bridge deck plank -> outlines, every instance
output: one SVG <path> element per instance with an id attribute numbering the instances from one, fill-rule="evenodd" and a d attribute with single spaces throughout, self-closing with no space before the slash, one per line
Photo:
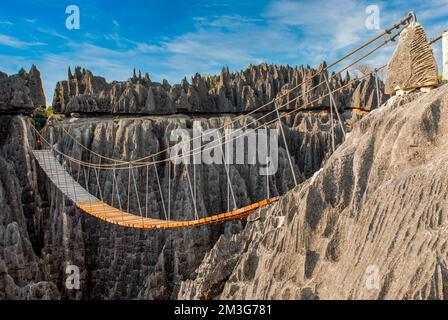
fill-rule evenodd
<path id="1" fill-rule="evenodd" d="M 107 222 L 125 227 L 146 229 L 177 228 L 229 221 L 245 218 L 256 209 L 273 203 L 276 199 L 266 199 L 233 211 L 219 214 L 194 220 L 185 221 L 165 220 L 145 217 L 133 214 L 120 210 L 109 205 L 91 194 L 74 179 L 60 163 L 50 150 L 34 150 L 33 153 L 37 161 L 52 183 L 80 209 L 87 214 L 94 217 Z"/>

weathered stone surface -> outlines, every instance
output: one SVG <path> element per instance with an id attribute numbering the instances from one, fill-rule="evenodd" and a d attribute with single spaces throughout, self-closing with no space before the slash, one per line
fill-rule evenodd
<path id="1" fill-rule="evenodd" d="M 378 91 L 379 95 L 379 102 L 376 90 L 376 83 L 375 76 L 371 74 L 362 80 L 357 86 L 352 96 L 352 107 L 366 111 L 371 111 L 377 108 L 387 101 L 388 95 L 384 94 L 385 88 L 384 83 L 379 80 L 377 81 L 379 89 Z"/>
<path id="2" fill-rule="evenodd" d="M 0 244 L 0 299 L 54 299 L 60 297 L 55 284 L 49 281 L 49 275 L 43 267 L 39 256 L 43 241 L 40 237 L 42 230 L 46 207 L 42 199 L 37 181 L 37 169 L 29 154 L 30 150 L 35 147 L 29 126 L 30 122 L 28 118 L 21 116 L 0 116 Z"/>
<path id="3" fill-rule="evenodd" d="M 0 113 L 6 113 L 10 114 L 17 113 L 24 113 L 31 114 L 35 108 L 39 106 L 45 106 L 46 102 L 41 80 L 40 73 L 34 64 L 29 73 L 22 69 L 19 73 L 8 77 L 7 74 L 0 72 Z"/>
<path id="4" fill-rule="evenodd" d="M 32 100 L 35 107 L 46 107 L 46 98 L 44 93 L 42 81 L 40 72 L 34 64 L 33 64 L 28 75 L 28 80 L 27 84 L 29 87 Z"/>
<path id="5" fill-rule="evenodd" d="M 196 279 L 183 282 L 178 295 L 180 299 L 192 298 L 253 299 L 446 299 L 448 295 L 448 181 L 446 177 L 448 166 L 448 84 L 425 94 L 412 93 L 404 97 L 393 97 L 381 111 L 374 111 L 357 123 L 347 139 L 325 163 L 322 170 L 290 192 L 276 204 L 252 214 L 261 218 L 248 223 L 243 232 L 236 235 L 222 235 L 198 268 Z"/>
<path id="6" fill-rule="evenodd" d="M 416 22 L 412 22 L 401 32 L 399 42 L 388 65 L 388 73 L 386 81 L 386 94 L 393 94 L 399 90 L 406 91 L 418 88 L 438 86 L 438 70 L 431 46 L 428 43 L 425 32 L 422 26 Z"/>
<path id="7" fill-rule="evenodd" d="M 246 70 L 234 73 L 230 72 L 228 68 L 224 68 L 219 76 L 202 76 L 197 74 L 193 76 L 190 83 L 184 78 L 181 83 L 171 86 L 166 80 L 162 84 L 151 81 L 148 75 L 143 76 L 134 74 L 128 81 L 107 83 L 104 78 L 93 76 L 90 71 L 77 67 L 73 76 L 69 70 L 69 79 L 58 83 L 55 92 L 53 103 L 54 111 L 69 114 L 73 112 L 86 113 L 141 114 L 210 113 L 245 111 L 266 104 L 279 95 L 296 86 L 316 73 L 315 69 L 302 66 L 296 67 L 261 64 L 257 66 L 250 65 Z M 324 79 L 323 74 L 304 84 L 288 96 L 278 101 L 278 105 L 294 100 L 285 106 L 289 108 L 297 107 L 307 103 L 309 108 L 329 108 L 329 97 L 324 97 L 328 92 L 325 82 L 318 86 Z M 371 110 L 377 106 L 371 100 L 374 90 L 370 84 L 363 81 L 354 81 L 352 85 L 348 86 L 341 92 L 334 92 L 337 105 L 340 110 L 349 108 Z M 340 74 L 328 76 L 332 90 L 344 85 L 351 79 L 348 75 L 343 78 Z M 381 84 L 380 101 L 384 102 L 388 98 L 383 93 Z M 358 89 L 357 100 L 351 100 L 354 89 Z M 325 63 L 318 68 L 325 67 Z"/>
<path id="8" fill-rule="evenodd" d="M 361 121 L 332 157 L 326 160 L 323 170 L 291 192 L 276 205 L 258 212 L 260 218 L 248 223 L 241 233 L 242 225 L 238 223 L 170 232 L 148 232 L 118 228 L 85 216 L 62 198 L 36 166 L 29 151 L 34 147 L 28 119 L 24 117 L 3 117 L 0 139 L 0 160 L 2 169 L 0 178 L 0 299 L 41 299 L 62 297 L 75 299 L 98 298 L 276 298 L 446 298 L 447 265 L 446 184 L 446 142 L 448 97 L 444 86 L 428 94 L 392 99 L 380 113 L 374 112 Z M 139 157 L 163 148 L 172 129 L 191 127 L 192 118 L 177 116 L 128 119 L 96 118 L 62 121 L 47 129 L 47 134 L 53 136 L 58 147 L 70 154 L 80 155 L 81 150 L 64 136 L 58 126 L 65 126 L 79 140 L 96 151 L 115 158 Z M 309 179 L 319 169 L 330 149 L 328 113 L 307 112 L 285 119 L 287 139 L 300 175 Z M 225 175 L 221 167 L 197 168 L 199 195 L 200 211 L 225 210 Z M 264 195 L 265 179 L 254 174 L 255 167 L 239 166 L 232 170 L 232 180 L 239 181 L 237 191 L 245 202 L 255 201 Z M 178 183 L 175 192 L 173 214 L 181 220 L 193 213 L 185 178 L 185 167 L 178 167 L 174 174 Z M 271 179 L 272 195 L 280 194 L 289 189 L 292 183 L 283 149 L 279 174 Z M 82 270 L 80 291 L 68 291 L 64 286 L 66 264 L 76 264 Z M 370 266 L 378 266 L 380 273 L 380 290 L 365 290 L 366 273 Z M 151 193 L 151 213 L 162 216 L 160 200 L 155 189 Z M 203 128 L 221 126 L 228 118 L 200 118 Z M 167 188 L 166 169 L 160 171 L 163 187 Z M 143 174 L 137 174 L 139 189 L 144 190 Z M 352 121 L 350 111 L 342 115 L 348 124 Z M 102 173 L 99 178 L 105 183 L 111 178 Z M 341 131 L 337 130 L 337 142 L 341 143 Z M 136 201 L 134 197 L 131 201 L 134 211 Z"/>
<path id="9" fill-rule="evenodd" d="M 0 231 L 0 261 L 0 297 L 8 299 L 19 298 L 112 299 L 137 298 L 156 299 L 176 297 L 181 281 L 195 278 L 195 271 L 205 255 L 221 234 L 234 234 L 241 231 L 241 222 L 167 232 L 129 230 L 110 225 L 89 217 L 74 208 L 47 180 L 44 174 L 37 168 L 30 151 L 35 148 L 29 118 L 15 116 L 7 117 L 3 116 L 0 140 L 0 167 L 8 169 L 0 171 Z M 164 147 L 171 130 L 191 127 L 194 118 L 181 116 L 126 119 L 116 119 L 105 117 L 63 120 L 46 129 L 48 137 L 53 136 L 58 148 L 79 157 L 81 151 L 59 127 L 63 126 L 82 143 L 100 153 L 116 158 L 141 157 Z M 285 119 L 285 131 L 299 176 L 308 177 L 318 169 L 331 148 L 329 114 L 310 112 L 295 115 Z M 227 210 L 226 177 L 223 166 L 201 166 L 197 165 L 198 206 L 200 214 L 212 214 Z M 265 193 L 266 179 L 258 174 L 258 166 L 237 165 L 231 169 L 232 180 L 241 205 L 261 199 Z M 178 165 L 173 173 L 172 208 L 173 218 L 186 219 L 193 217 L 193 210 L 186 178 L 186 168 Z M 270 180 L 272 195 L 284 193 L 293 185 L 285 150 L 280 148 L 279 171 Z M 66 290 L 65 285 L 65 266 L 72 263 L 81 269 L 81 290 Z M 154 173 L 151 169 L 150 174 L 151 183 L 149 213 L 158 216 L 163 216 Z M 231 116 L 221 117 L 195 117 L 204 128 L 221 127 Z M 144 172 L 136 172 L 138 190 L 145 190 Z M 167 168 L 161 167 L 159 172 L 163 188 L 167 188 Z M 116 177 L 123 183 L 120 193 L 126 198 L 126 176 L 123 172 Z M 110 176 L 101 172 L 100 179 L 106 186 Z M 132 192 L 131 209 L 136 210 L 136 197 Z M 337 144 L 342 141 L 341 130 L 336 129 Z M 353 121 L 351 113 L 342 116 L 348 121 Z M 110 197 L 110 189 L 106 188 L 104 197 Z M 242 127 L 246 121 L 235 124 Z"/>
<path id="10" fill-rule="evenodd" d="M 53 187 L 49 186 L 52 200 L 50 218 L 53 229 L 49 231 L 44 249 L 47 263 L 52 265 L 52 273 L 61 281 L 60 266 L 68 259 L 86 271 L 84 287 L 94 290 L 82 292 L 82 298 L 128 298 L 165 299 L 176 297 L 181 281 L 195 277 L 195 270 L 204 256 L 222 232 L 231 234 L 241 230 L 240 222 L 224 225 L 169 231 L 144 231 L 124 229 L 103 223 L 67 206 Z M 66 120 L 62 124 L 78 139 L 97 152 L 115 158 L 139 157 L 158 151 L 166 146 L 170 131 L 179 128 L 188 128 L 192 126 L 192 119 L 178 116 L 174 118 L 155 117 L 117 120 L 96 118 L 76 120 L 73 124 Z M 286 131 L 291 150 L 298 164 L 296 171 L 307 177 L 317 169 L 330 148 L 328 114 L 314 119 L 302 114 L 291 118 L 285 123 L 294 123 L 293 128 Z M 199 215 L 227 212 L 226 175 L 223 167 L 219 165 L 197 165 L 196 170 L 198 191 L 197 197 Z M 258 174 L 258 166 L 239 165 L 231 167 L 230 173 L 235 192 L 238 196 L 238 206 L 262 199 L 265 193 L 266 178 Z M 173 173 L 171 217 L 175 219 L 190 219 L 195 217 L 188 185 L 185 166 L 176 166 Z M 278 173 L 270 179 L 272 195 L 280 194 L 292 187 L 293 183 L 285 151 L 281 148 Z M 149 212 L 151 216 L 164 218 L 154 171 L 150 170 Z M 50 129 L 58 142 L 58 148 L 79 158 L 80 149 L 59 129 Z M 222 126 L 227 117 L 198 119 L 204 129 Z M 127 173 L 117 174 L 123 201 L 122 205 L 126 207 Z M 135 171 L 137 190 L 145 190 L 145 168 Z M 159 174 L 163 188 L 167 195 L 167 167 L 160 166 Z M 136 194 L 132 191 L 130 201 L 130 211 L 138 212 Z M 100 173 L 99 179 L 102 184 L 112 181 L 109 173 Z M 109 187 L 104 189 L 103 198 L 109 199 L 111 195 Z M 341 132 L 337 129 L 337 140 L 341 140 Z M 63 233 L 72 241 L 64 242 Z M 240 122 L 235 127 L 241 127 L 245 122 Z M 89 189 L 94 190 L 93 182 Z M 81 172 L 80 181 L 84 178 Z"/>

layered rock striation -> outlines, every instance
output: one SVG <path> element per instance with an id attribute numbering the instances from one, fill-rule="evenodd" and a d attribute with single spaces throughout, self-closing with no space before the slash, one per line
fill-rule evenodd
<path id="1" fill-rule="evenodd" d="M 410 91 L 416 89 L 430 87 L 436 87 L 438 84 L 438 69 L 436 61 L 433 54 L 433 51 L 427 40 L 425 31 L 421 25 L 417 22 L 413 22 L 401 32 L 399 41 L 392 58 L 388 64 L 388 75 L 386 81 L 386 90 L 387 94 L 393 94 L 398 91 Z"/>

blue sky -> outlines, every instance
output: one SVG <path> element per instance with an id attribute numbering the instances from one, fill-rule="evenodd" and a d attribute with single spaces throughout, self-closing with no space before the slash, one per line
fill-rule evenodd
<path id="1" fill-rule="evenodd" d="M 10 74 L 15 73 L 22 67 L 28 70 L 33 62 L 41 70 L 48 104 L 51 104 L 56 81 L 67 79 L 67 67 L 79 65 L 92 70 L 94 74 L 104 76 L 108 81 L 125 80 L 131 76 L 134 67 L 150 74 L 151 79 L 155 81 L 167 79 L 172 83 L 177 83 L 185 76 L 189 79 L 194 73 L 217 74 L 224 65 L 233 70 L 245 69 L 249 63 L 256 64 L 262 62 L 293 65 L 308 64 L 315 67 L 323 60 L 330 62 L 368 38 L 378 34 L 381 30 L 369 30 L 365 25 L 367 5 L 376 4 L 380 9 L 380 28 L 383 29 L 397 21 L 413 8 L 430 37 L 448 29 L 448 0 L 415 1 L 411 0 L 383 1 L 369 1 L 347 0 L 334 1 L 304 0 L 247 0 L 243 1 L 225 0 L 167 0 L 163 1 L 123 0 L 97 1 L 24 0 L 20 1 L 0 1 L 0 70 Z M 68 5 L 77 5 L 80 9 L 80 30 L 68 30 L 64 24 L 68 16 L 64 11 Z M 378 65 L 387 61 L 393 49 L 391 45 L 369 61 L 370 65 Z M 440 57 L 440 43 L 436 48 L 436 55 Z"/>

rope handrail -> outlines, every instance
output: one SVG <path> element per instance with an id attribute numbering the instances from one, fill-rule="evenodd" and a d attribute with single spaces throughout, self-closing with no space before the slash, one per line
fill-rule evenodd
<path id="1" fill-rule="evenodd" d="M 166 158 L 158 161 L 144 162 L 140 162 L 136 160 L 128 162 L 124 161 L 118 164 L 94 164 L 91 162 L 86 162 L 76 159 L 76 163 L 85 165 L 89 167 L 103 169 L 117 168 L 118 169 L 127 169 L 128 164 L 134 164 L 133 167 L 140 167 L 140 165 L 150 165 L 156 163 L 166 162 L 174 160 L 178 160 L 197 153 L 191 153 L 203 147 L 201 146 L 179 157 Z M 328 79 L 332 79 L 337 75 L 347 70 L 372 54 L 393 40 L 395 36 L 391 36 L 379 45 L 342 69 L 332 74 Z M 302 97 L 325 83 L 325 81 L 321 81 L 320 83 L 311 88 L 299 95 L 295 98 L 277 107 L 277 109 L 281 109 Z M 238 132 L 276 112 L 275 108 L 240 128 L 236 129 L 235 132 Z M 176 145 L 158 152 L 157 154 L 162 153 L 186 143 L 191 143 L 195 138 L 203 137 L 203 133 L 200 136 L 180 143 Z M 327 96 L 325 95 L 318 98 L 305 105 L 306 106 L 310 105 Z M 356 78 L 349 81 L 347 84 L 351 84 L 356 81 L 362 80 L 364 78 Z M 229 124 L 225 124 L 224 126 L 213 130 L 217 131 L 225 127 L 229 126 Z M 338 88 L 334 92 L 342 89 Z M 218 140 L 222 140 L 221 136 Z M 75 161 L 72 157 L 71 161 Z M 66 133 L 66 130 L 62 127 Z M 119 166 L 125 166 L 120 168 Z"/>
<path id="2" fill-rule="evenodd" d="M 308 103 L 296 108 L 294 108 L 280 115 L 279 119 L 281 119 L 292 113 L 302 109 L 328 96 L 332 93 L 338 92 L 352 84 L 356 80 L 361 80 L 366 78 L 371 75 L 375 71 L 371 71 L 371 72 L 363 76 L 363 77 L 350 80 L 348 83 L 320 97 L 313 100 Z M 157 164 L 169 161 L 178 160 L 191 156 L 192 156 L 211 149 L 223 144 L 222 142 L 221 144 L 210 146 L 200 151 L 166 159 L 159 160 L 146 163 L 136 164 L 138 165 L 132 165 L 133 169 L 137 168 L 144 167 L 151 164 Z M 98 168 L 90 163 L 79 160 L 65 154 L 57 149 L 52 149 L 57 153 L 66 159 L 71 161 L 79 165 L 92 168 Z M 265 127 L 269 125 L 278 121 L 278 117 L 272 120 L 260 125 L 253 129 L 254 130 Z M 111 170 L 128 170 L 130 167 L 112 167 L 108 168 L 100 168 L 98 169 Z M 246 135 L 246 133 L 242 134 L 233 138 L 223 143 L 228 143 L 235 140 L 240 138 Z M 382 69 L 388 65 L 384 65 L 375 69 L 378 71 Z M 288 104 L 296 100 L 297 100 L 298 96 L 288 102 Z M 252 123 L 240 128 L 238 129 L 243 129 L 247 127 Z M 44 138 L 42 139 L 48 144 L 50 144 Z"/>
<path id="3" fill-rule="evenodd" d="M 321 99 L 326 97 L 335 92 L 341 91 L 344 87 L 345 88 L 354 81 L 361 80 L 385 68 L 388 64 L 385 64 L 377 68 L 373 69 L 373 71 L 362 77 L 354 79 L 342 87 L 336 89 L 327 94 L 316 99 L 303 106 L 289 110 L 280 117 L 282 118 L 291 113 L 299 110 L 306 106 L 311 105 Z M 373 53 L 389 42 L 394 41 L 397 36 L 397 33 L 389 38 L 380 45 L 364 55 L 360 58 L 341 70 L 337 73 L 333 74 L 333 76 L 344 71 L 357 63 Z M 176 157 L 168 158 L 156 161 L 141 163 L 137 164 L 148 164 L 161 163 L 175 160 L 179 160 L 184 158 L 188 156 L 192 156 L 200 152 L 193 153 L 193 151 L 202 148 L 202 146 L 189 152 L 184 155 Z M 242 130 L 242 129 L 246 128 L 251 124 L 255 123 L 273 113 L 276 112 L 275 109 L 268 113 L 238 129 L 234 131 L 237 132 Z M 293 102 L 302 96 L 302 95 L 297 96 L 297 97 L 278 107 L 279 109 Z M 433 40 L 428 43 L 431 45 L 433 44 L 442 38 L 442 34 Z M 305 93 L 308 93 L 325 82 L 323 81 Z M 241 137 L 239 136 L 229 141 L 232 141 Z M 221 140 L 223 138 L 222 136 L 217 140 Z M 210 148 L 202 150 L 205 151 L 210 149 Z M 270 123 L 275 122 L 275 120 L 270 122 Z M 253 130 L 255 130 L 260 127 L 258 127 Z M 227 141 L 222 143 L 228 143 Z M 331 79 L 332 77 L 328 78 Z"/>
<path id="4" fill-rule="evenodd" d="M 129 166 L 129 173 L 132 173 L 132 178 L 137 198 L 140 216 L 130 213 L 130 199 L 129 197 L 131 178 L 128 176 L 127 203 L 127 212 L 119 211 L 105 203 L 101 193 L 101 189 L 97 170 L 95 170 L 97 183 L 100 188 L 100 193 L 101 201 L 93 199 L 80 189 L 73 184 L 74 194 L 74 201 L 79 208 L 89 214 L 106 221 L 125 226 L 137 228 L 170 228 L 190 226 L 218 222 L 222 222 L 234 219 L 240 219 L 245 217 L 256 208 L 267 205 L 276 200 L 272 199 L 266 199 L 248 206 L 229 212 L 199 219 L 196 207 L 195 210 L 195 220 L 177 221 L 160 220 L 148 218 L 144 218 L 139 199 L 134 173 L 133 171 L 137 166 Z M 307 105 L 303 105 L 293 109 L 282 115 L 278 115 L 278 119 L 274 119 L 266 123 L 260 125 L 255 129 L 266 127 L 275 122 L 280 122 L 280 119 L 299 109 L 303 108 Z M 342 89 L 351 84 L 350 82 L 328 93 L 327 95 Z M 81 200 L 78 202 L 77 190 L 79 189 L 81 193 Z M 234 137 L 231 141 L 246 134 L 243 134 L 238 137 Z M 67 178 L 67 172 L 62 177 Z M 371 73 L 364 76 L 363 78 L 371 75 Z M 116 168 L 112 168 L 113 172 L 115 173 Z M 375 70 L 381 70 L 384 66 Z M 49 154 L 53 153 L 50 149 Z M 50 170 L 49 174 L 54 171 Z M 68 185 L 66 181 L 64 185 Z M 165 220 L 167 218 L 165 212 Z M 191 189 L 191 182 L 189 182 Z M 88 198 L 86 203 L 86 196 Z"/>
<path id="5" fill-rule="evenodd" d="M 196 186 L 192 187 L 188 170 L 188 165 L 186 173 L 192 197 L 195 213 L 194 220 L 170 220 L 170 187 L 168 187 L 168 215 L 165 206 L 161 182 L 156 164 L 190 157 L 205 151 L 219 147 L 245 136 L 249 133 L 245 132 L 237 136 L 232 133 L 232 138 L 228 140 L 226 136 L 219 135 L 217 138 L 207 143 L 203 142 L 201 146 L 178 156 L 169 157 L 155 161 L 155 155 L 125 162 L 128 167 L 123 167 L 123 163 L 115 164 L 110 167 L 106 167 L 101 162 L 97 164 L 76 159 L 73 150 L 67 154 L 57 149 L 57 143 L 52 145 L 33 127 L 34 131 L 41 137 L 41 141 L 49 145 L 50 149 L 32 152 L 48 177 L 64 195 L 74 202 L 77 207 L 88 214 L 104 221 L 125 227 L 147 229 L 175 228 L 195 226 L 244 219 L 253 211 L 278 201 L 278 197 L 270 198 L 269 185 L 269 180 L 267 180 L 267 198 L 242 207 L 237 209 L 235 198 L 232 191 L 235 204 L 233 212 L 227 205 L 229 211 L 200 218 L 196 206 Z M 288 117 L 295 112 L 302 110 L 320 100 L 329 96 L 331 112 L 335 108 L 341 127 L 344 133 L 344 127 L 339 115 L 333 93 L 341 92 L 356 81 L 362 81 L 374 74 L 376 84 L 378 108 L 381 104 L 378 89 L 378 72 L 389 65 L 385 64 L 345 83 L 338 81 L 332 91 L 328 80 L 364 59 L 395 39 L 402 30 L 390 36 L 384 42 L 344 68 L 330 78 L 324 73 L 323 81 L 308 91 L 304 88 L 303 93 L 280 105 L 266 115 L 248 121 L 240 128 L 236 132 L 253 125 L 250 132 L 262 128 L 266 129 L 274 123 L 283 128 L 282 119 Z M 148 166 L 153 164 L 157 181 L 165 219 L 159 218 L 148 217 Z M 123 211 L 121 207 L 119 184 L 115 174 L 116 170 L 128 170 L 127 189 L 127 211 Z M 142 168 L 146 167 L 146 191 L 145 214 L 141 204 L 134 169 Z M 300 105 L 296 102 L 301 96 L 309 93 L 325 81 L 328 93 Z M 106 183 L 102 185 L 98 169 L 104 169 L 113 170 L 111 200 L 108 195 L 103 199 L 102 187 L 107 191 L 111 187 Z M 88 184 L 86 173 L 86 166 L 90 174 L 90 169 L 93 167 L 97 182 L 93 182 L 93 186 L 99 189 L 99 198 L 88 191 Z M 130 209 L 136 211 L 135 205 L 130 208 L 131 175 L 137 200 L 139 215 L 131 213 Z M 120 210 L 113 207 L 114 187 L 117 194 Z M 295 102 L 296 107 L 287 109 L 280 115 L 278 110 Z M 85 188 L 80 184 L 79 176 L 81 169 L 84 173 Z M 260 121 L 262 119 L 276 111 L 276 117 L 270 120 Z M 169 162 L 168 175 L 168 185 L 171 180 L 171 165 Z M 430 45 L 443 38 L 439 36 L 430 41 Z M 225 118 L 223 127 L 217 129 L 219 134 L 221 128 L 225 128 L 229 125 Z M 179 148 L 179 144 L 159 152 L 159 154 L 175 147 Z M 292 171 L 294 173 L 288 149 L 287 151 Z M 62 129 L 71 137 L 71 130 Z M 282 131 L 285 147 L 288 148 L 284 134 Z M 78 172 L 78 177 L 75 182 L 75 167 Z M 227 171 L 227 177 L 231 187 L 230 175 Z M 289 122 L 298 120 L 293 117 L 288 119 Z M 207 132 L 196 139 L 211 134 Z M 141 162 L 152 157 L 153 161 Z M 112 206 L 105 202 L 112 200 Z M 50 138 L 53 143 L 52 133 L 50 130 Z M 330 121 L 333 129 L 333 116 Z M 194 181 L 196 184 L 196 177 L 194 172 Z M 278 97 L 270 102 L 276 102 Z M 249 116 L 237 117 L 243 119 Z M 321 72 L 329 68 L 322 68 Z M 81 159 L 84 154 L 81 150 Z M 189 139 L 190 144 L 194 139 Z M 224 150 L 221 154 L 224 158 Z M 90 153 L 90 159 L 94 153 Z M 235 123 L 235 119 L 230 123 Z M 334 140 L 334 131 L 332 135 Z"/>
<path id="6" fill-rule="evenodd" d="M 249 113 L 238 116 L 229 123 L 215 130 L 219 131 L 236 122 L 243 118 L 245 118 L 258 111 L 285 97 L 304 84 L 308 82 L 337 64 L 360 51 L 366 47 L 380 39 L 394 30 L 407 23 L 410 19 L 415 18 L 411 11 L 409 14 L 397 23 L 384 30 L 382 33 L 358 47 L 334 62 L 319 70 L 311 76 L 305 79 L 300 83 L 291 89 L 267 103 L 250 111 Z M 158 155 L 162 154 L 174 148 L 174 146 L 170 147 L 147 156 L 129 161 L 115 159 L 102 155 L 88 148 L 77 141 L 73 136 L 68 135 L 84 148 L 98 157 L 121 164 L 137 163 L 150 158 L 154 158 Z M 203 135 L 196 137 L 181 143 L 192 143 L 196 139 L 202 138 Z M 393 40 L 397 35 L 391 39 Z"/>
<path id="7" fill-rule="evenodd" d="M 89 215 L 106 222 L 124 227 L 144 229 L 166 229 L 188 227 L 219 223 L 228 221 L 244 219 L 254 211 L 278 201 L 278 197 L 263 200 L 252 203 L 231 211 L 212 215 L 201 218 L 197 217 L 193 220 L 176 220 L 146 217 L 132 213 L 129 210 L 126 212 L 121 209 L 117 209 L 94 196 L 78 183 L 62 164 L 61 165 L 51 150 L 34 150 L 33 154 L 42 169 L 47 175 L 48 179 L 55 185 L 62 194 L 75 204 L 75 206 Z"/>
<path id="8" fill-rule="evenodd" d="M 105 169 L 115 168 L 123 170 L 128 168 L 120 168 L 115 165 L 107 164 L 98 165 L 76 159 L 64 154 L 58 150 L 55 150 L 62 156 L 73 162 L 77 163 L 77 164 L 92 168 Z M 171 158 L 162 159 L 162 160 L 140 163 L 133 161 L 134 163 L 138 163 L 137 165 L 133 165 L 134 168 L 139 168 L 139 167 L 151 164 L 155 164 L 184 158 L 191 155 L 198 154 L 198 152 L 194 153 L 193 151 L 184 155 Z M 246 125 L 238 130 L 241 130 L 247 127 L 251 124 L 256 122 L 274 112 L 276 111 L 272 109 L 272 111 Z M 356 63 L 364 57 L 370 54 L 379 49 L 379 46 L 373 50 L 345 68 L 346 69 Z M 291 110 L 292 112 L 297 111 L 309 105 L 314 103 L 317 99 L 311 102 L 300 107 Z M 299 98 L 299 96 L 294 99 L 279 107 L 280 108 L 291 103 Z M 441 35 L 429 43 L 432 44 L 441 39 Z M 385 43 L 395 39 L 396 35 L 390 38 L 385 41 Z M 331 92 L 336 92 L 341 90 L 343 88 L 338 88 Z M 343 87 L 345 88 L 349 84 L 350 84 L 354 81 L 352 80 Z M 232 139 L 232 141 L 241 137 L 241 135 Z M 365 77 L 353 79 L 356 80 L 360 80 Z M 288 112 L 281 117 L 290 114 L 291 112 Z M 378 68 L 374 70 L 377 71 L 385 66 Z M 166 150 L 163 150 L 158 153 L 166 152 Z M 188 140 L 190 141 L 185 141 L 191 143 L 192 139 Z M 179 147 L 177 145 L 173 147 Z M 131 162 L 127 162 L 128 165 Z M 326 97 L 326 95 L 322 97 Z M 208 149 L 204 149 L 204 151 Z M 227 126 L 228 124 L 224 125 Z"/>
<path id="9" fill-rule="evenodd" d="M 431 45 L 440 40 L 443 38 L 444 32 L 445 34 L 448 30 L 443 31 L 442 33 L 435 37 L 429 40 L 429 45 Z"/>

